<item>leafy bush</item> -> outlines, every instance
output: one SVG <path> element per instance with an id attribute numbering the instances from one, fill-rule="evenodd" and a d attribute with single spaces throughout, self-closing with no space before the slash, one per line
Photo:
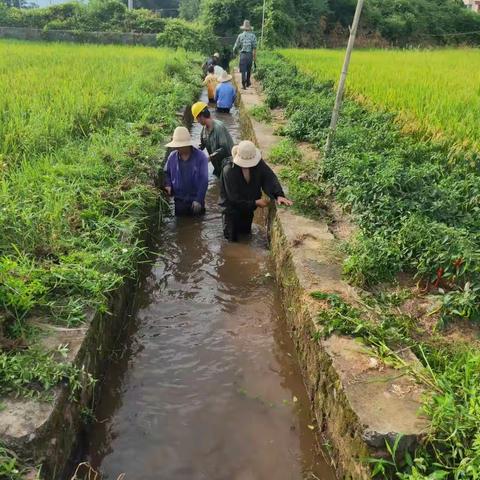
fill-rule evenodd
<path id="1" fill-rule="evenodd" d="M 208 54 L 215 50 L 217 45 L 217 41 L 210 28 L 204 26 L 196 23 L 190 23 L 184 20 L 178 19 L 172 19 L 167 23 L 163 32 L 158 34 L 157 39 L 159 46 L 178 48 L 183 48 L 190 51 L 202 52 Z"/>

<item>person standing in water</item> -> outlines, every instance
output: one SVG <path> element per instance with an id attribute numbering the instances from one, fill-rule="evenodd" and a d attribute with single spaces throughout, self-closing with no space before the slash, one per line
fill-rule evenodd
<path id="1" fill-rule="evenodd" d="M 220 177 L 224 164 L 231 159 L 231 152 L 234 144 L 231 136 L 224 124 L 220 121 L 211 117 L 211 113 L 208 108 L 208 105 L 203 102 L 198 102 L 193 105 L 191 110 L 194 119 L 203 127 L 201 133 L 201 142 L 200 149 L 206 149 L 209 155 L 209 159 L 214 167 L 214 175 Z"/>
<path id="2" fill-rule="evenodd" d="M 219 84 L 216 88 L 215 99 L 217 108 L 217 112 L 222 113 L 229 113 L 235 101 L 236 97 L 236 91 L 234 87 L 231 82 L 232 76 L 228 74 L 224 71 L 218 80 Z"/>
<path id="3" fill-rule="evenodd" d="M 214 67 L 215 66 L 211 65 L 208 68 L 208 73 L 204 80 L 203 84 L 207 87 L 207 90 L 209 103 L 215 103 L 215 98 L 216 90 L 218 83 L 218 79 L 214 72 Z"/>
<path id="4" fill-rule="evenodd" d="M 254 215 L 256 208 L 263 208 L 268 206 L 270 199 L 274 199 L 278 205 L 292 206 L 292 201 L 286 198 L 277 176 L 263 160 L 260 150 L 250 141 L 243 141 L 232 149 L 233 161 L 224 166 L 221 182 L 220 204 L 223 208 L 223 228 L 225 238 L 231 241 L 237 241 L 240 234 L 250 234 Z M 266 195 L 270 198 L 262 198 L 262 190 Z"/>
<path id="5" fill-rule="evenodd" d="M 166 162 L 164 169 L 164 187 L 168 195 L 174 197 L 175 213 L 176 216 L 190 216 L 199 215 L 205 212 L 205 198 L 208 186 L 208 158 L 202 151 L 195 147 L 191 138 L 190 133 L 186 127 L 177 127 L 174 132 L 172 141 L 165 146 L 175 149 L 170 154 Z"/>
<path id="6" fill-rule="evenodd" d="M 234 55 L 238 50 L 240 53 L 240 59 L 239 68 L 241 73 L 243 90 L 251 86 L 251 72 L 253 64 L 256 60 L 257 39 L 254 33 L 252 32 L 253 28 L 248 20 L 244 20 L 244 24 L 240 27 L 243 31 L 243 33 L 239 34 L 233 48 Z"/>

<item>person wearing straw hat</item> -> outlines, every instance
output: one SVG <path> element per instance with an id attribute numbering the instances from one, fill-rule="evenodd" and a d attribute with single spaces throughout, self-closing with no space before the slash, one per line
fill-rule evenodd
<path id="1" fill-rule="evenodd" d="M 204 74 L 206 75 L 210 66 L 214 67 L 219 64 L 220 60 L 220 55 L 217 51 L 211 57 L 207 58 L 202 67 Z"/>
<path id="2" fill-rule="evenodd" d="M 252 30 L 253 30 L 249 20 L 244 20 L 244 24 L 240 27 L 243 31 L 237 38 L 233 49 L 234 55 L 238 50 L 240 53 L 240 57 L 239 68 L 241 73 L 243 90 L 251 86 L 251 72 L 253 63 L 256 62 L 257 39 Z"/>
<path id="3" fill-rule="evenodd" d="M 177 127 L 174 132 L 172 141 L 165 146 L 174 149 L 170 154 L 166 162 L 164 169 L 164 186 L 168 195 L 174 197 L 175 213 L 176 216 L 189 216 L 201 214 L 205 212 L 205 197 L 208 186 L 208 158 L 202 151 L 195 147 L 188 129 L 184 127 Z"/>
<path id="4" fill-rule="evenodd" d="M 201 133 L 201 142 L 200 147 L 202 150 L 206 148 L 209 154 L 209 158 L 214 168 L 213 172 L 215 176 L 220 177 L 224 164 L 231 159 L 231 153 L 233 145 L 233 140 L 228 130 L 223 123 L 219 120 L 212 118 L 208 105 L 203 102 L 196 102 L 191 109 L 193 118 L 203 127 Z"/>
<path id="5" fill-rule="evenodd" d="M 224 167 L 221 182 L 220 204 L 223 208 L 223 228 L 225 238 L 231 241 L 237 241 L 240 234 L 250 234 L 254 215 L 255 209 L 269 206 L 270 198 L 275 200 L 278 205 L 291 206 L 292 202 L 286 198 L 277 176 L 263 160 L 260 150 L 250 141 L 242 141 L 232 149 L 233 161 Z M 269 198 L 262 198 L 262 191 L 266 194 Z"/>
<path id="6" fill-rule="evenodd" d="M 217 112 L 224 113 L 230 113 L 230 110 L 234 103 L 236 98 L 236 91 L 231 82 L 232 78 L 233 77 L 224 71 L 218 80 L 219 84 L 216 88 L 215 99 L 217 107 Z"/>

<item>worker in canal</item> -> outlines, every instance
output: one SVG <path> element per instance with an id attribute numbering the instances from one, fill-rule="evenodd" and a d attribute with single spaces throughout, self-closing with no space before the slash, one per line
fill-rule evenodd
<path id="1" fill-rule="evenodd" d="M 240 34 L 239 34 L 234 45 L 233 52 L 235 56 L 237 51 L 240 52 L 240 58 L 239 67 L 241 74 L 243 90 L 251 86 L 251 73 L 252 67 L 256 60 L 257 39 L 250 24 L 249 20 L 244 20 L 243 24 L 240 28 L 244 31 Z"/>
<path id="2" fill-rule="evenodd" d="M 208 105 L 203 102 L 197 102 L 192 107 L 192 114 L 194 119 L 203 127 L 201 133 L 201 140 L 200 149 L 206 149 L 209 155 L 209 159 L 214 168 L 213 174 L 220 177 L 224 164 L 230 160 L 233 146 L 233 140 L 225 125 L 219 120 L 212 118 Z"/>
<path id="3" fill-rule="evenodd" d="M 219 64 L 220 59 L 220 55 L 216 51 L 211 57 L 207 58 L 202 67 L 204 74 L 206 75 L 210 66 L 214 66 Z"/>
<path id="4" fill-rule="evenodd" d="M 236 97 L 236 90 L 231 82 L 232 78 L 233 77 L 224 71 L 218 80 L 219 84 L 216 88 L 215 99 L 217 107 L 217 112 L 222 113 L 229 113 L 235 101 Z"/>
<path id="5" fill-rule="evenodd" d="M 207 90 L 209 103 L 215 103 L 215 98 L 216 90 L 218 83 L 218 79 L 214 72 L 214 67 L 215 66 L 211 65 L 208 68 L 208 73 L 204 80 L 203 84 L 207 87 Z"/>
<path id="6" fill-rule="evenodd" d="M 260 150 L 250 141 L 243 141 L 232 149 L 233 160 L 224 166 L 221 182 L 220 204 L 223 209 L 223 228 L 225 239 L 236 242 L 241 234 L 250 234 L 255 210 L 267 207 L 272 199 L 279 205 L 292 206 L 292 201 L 286 198 L 277 176 L 263 160 Z M 262 199 L 262 191 L 269 197 Z"/>
<path id="7" fill-rule="evenodd" d="M 184 127 L 177 127 L 174 132 L 172 141 L 165 146 L 174 149 L 170 154 L 166 162 L 164 170 L 164 186 L 166 191 L 169 196 L 174 196 L 175 216 L 193 216 L 205 213 L 205 197 L 208 186 L 208 159 L 204 152 L 195 147 L 188 129 Z"/>

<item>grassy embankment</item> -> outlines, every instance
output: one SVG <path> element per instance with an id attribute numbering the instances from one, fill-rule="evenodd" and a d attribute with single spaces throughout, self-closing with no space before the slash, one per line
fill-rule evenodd
<path id="1" fill-rule="evenodd" d="M 134 241 L 143 225 L 148 211 L 158 198 L 152 182 L 162 158 L 161 144 L 177 123 L 176 111 L 192 99 L 198 88 L 197 75 L 192 56 L 171 50 L 112 46 L 83 46 L 64 44 L 39 44 L 1 41 L 0 49 L 0 395 L 44 396 L 61 380 L 69 379 L 73 391 L 79 387 L 77 367 L 56 361 L 63 352 L 46 352 L 39 347 L 37 340 L 43 331 L 38 328 L 39 321 L 66 327 L 80 326 L 88 309 L 107 311 L 110 293 L 133 273 L 144 248 Z"/>
<path id="2" fill-rule="evenodd" d="M 286 137 L 274 150 L 271 160 L 284 165 L 282 174 L 299 209 L 313 216 L 331 216 L 329 206 L 334 199 L 350 214 L 358 226 L 359 233 L 348 243 L 344 271 L 348 281 L 366 288 L 364 307 L 347 305 L 340 298 L 319 292 L 317 298 L 327 306 L 319 319 L 327 334 L 338 331 L 360 337 L 374 348 L 383 359 L 405 368 L 396 352 L 406 347 L 412 348 L 423 363 L 423 370 L 411 372 L 428 385 L 434 395 L 425 401 L 425 409 L 432 420 L 432 428 L 414 458 L 407 458 L 407 465 L 402 467 L 383 461 L 373 463 L 377 473 L 404 479 L 478 478 L 480 474 L 480 356 L 468 340 L 460 335 L 455 343 L 448 340 L 440 329 L 430 328 L 432 317 L 442 324 L 452 324 L 460 318 L 474 322 L 480 319 L 480 271 L 479 238 L 480 177 L 475 149 L 478 133 L 471 129 L 472 139 L 459 126 L 461 119 L 478 115 L 478 105 L 469 113 L 458 100 L 460 93 L 441 81 L 458 74 L 447 67 L 442 75 L 419 75 L 419 83 L 427 85 L 430 78 L 430 98 L 451 94 L 452 123 L 434 101 L 429 104 L 417 99 L 418 89 L 397 88 L 393 77 L 414 79 L 419 52 L 403 53 L 407 61 L 390 65 L 400 52 L 377 52 L 361 52 L 370 64 L 383 64 L 383 68 L 368 68 L 360 74 L 370 78 L 361 85 L 372 85 L 372 98 L 346 101 L 333 150 L 327 159 L 321 158 L 320 151 L 325 141 L 334 99 L 333 80 L 340 72 L 332 64 L 334 55 L 338 67 L 340 52 L 326 52 L 324 66 L 322 52 L 284 51 L 285 55 L 298 63 L 298 68 L 273 54 L 266 54 L 260 59 L 258 77 L 263 83 L 268 107 L 282 107 L 288 122 L 280 129 Z M 399 104 L 382 104 L 393 112 L 371 108 L 381 91 L 382 84 L 387 98 L 401 97 L 405 111 L 399 124 L 396 112 Z M 416 278 L 423 291 L 396 285 L 397 275 L 402 272 Z M 318 160 L 307 159 L 296 145 L 300 141 L 308 141 L 319 149 Z M 466 51 L 467 60 L 457 62 L 480 63 L 480 53 Z M 429 305 L 422 313 L 405 307 L 420 301 Z M 424 105 L 418 110 L 426 115 L 418 116 L 407 108 L 410 103 Z M 355 56 L 352 67 L 352 89 L 356 78 Z M 374 288 L 381 282 L 392 282 L 393 287 Z M 423 52 L 424 63 L 428 64 L 430 52 Z M 443 131 L 442 124 L 458 123 Z M 391 71 L 392 77 L 384 76 L 384 70 Z M 414 125 L 404 122 L 415 117 Z M 452 53 L 444 52 L 451 60 Z"/>

